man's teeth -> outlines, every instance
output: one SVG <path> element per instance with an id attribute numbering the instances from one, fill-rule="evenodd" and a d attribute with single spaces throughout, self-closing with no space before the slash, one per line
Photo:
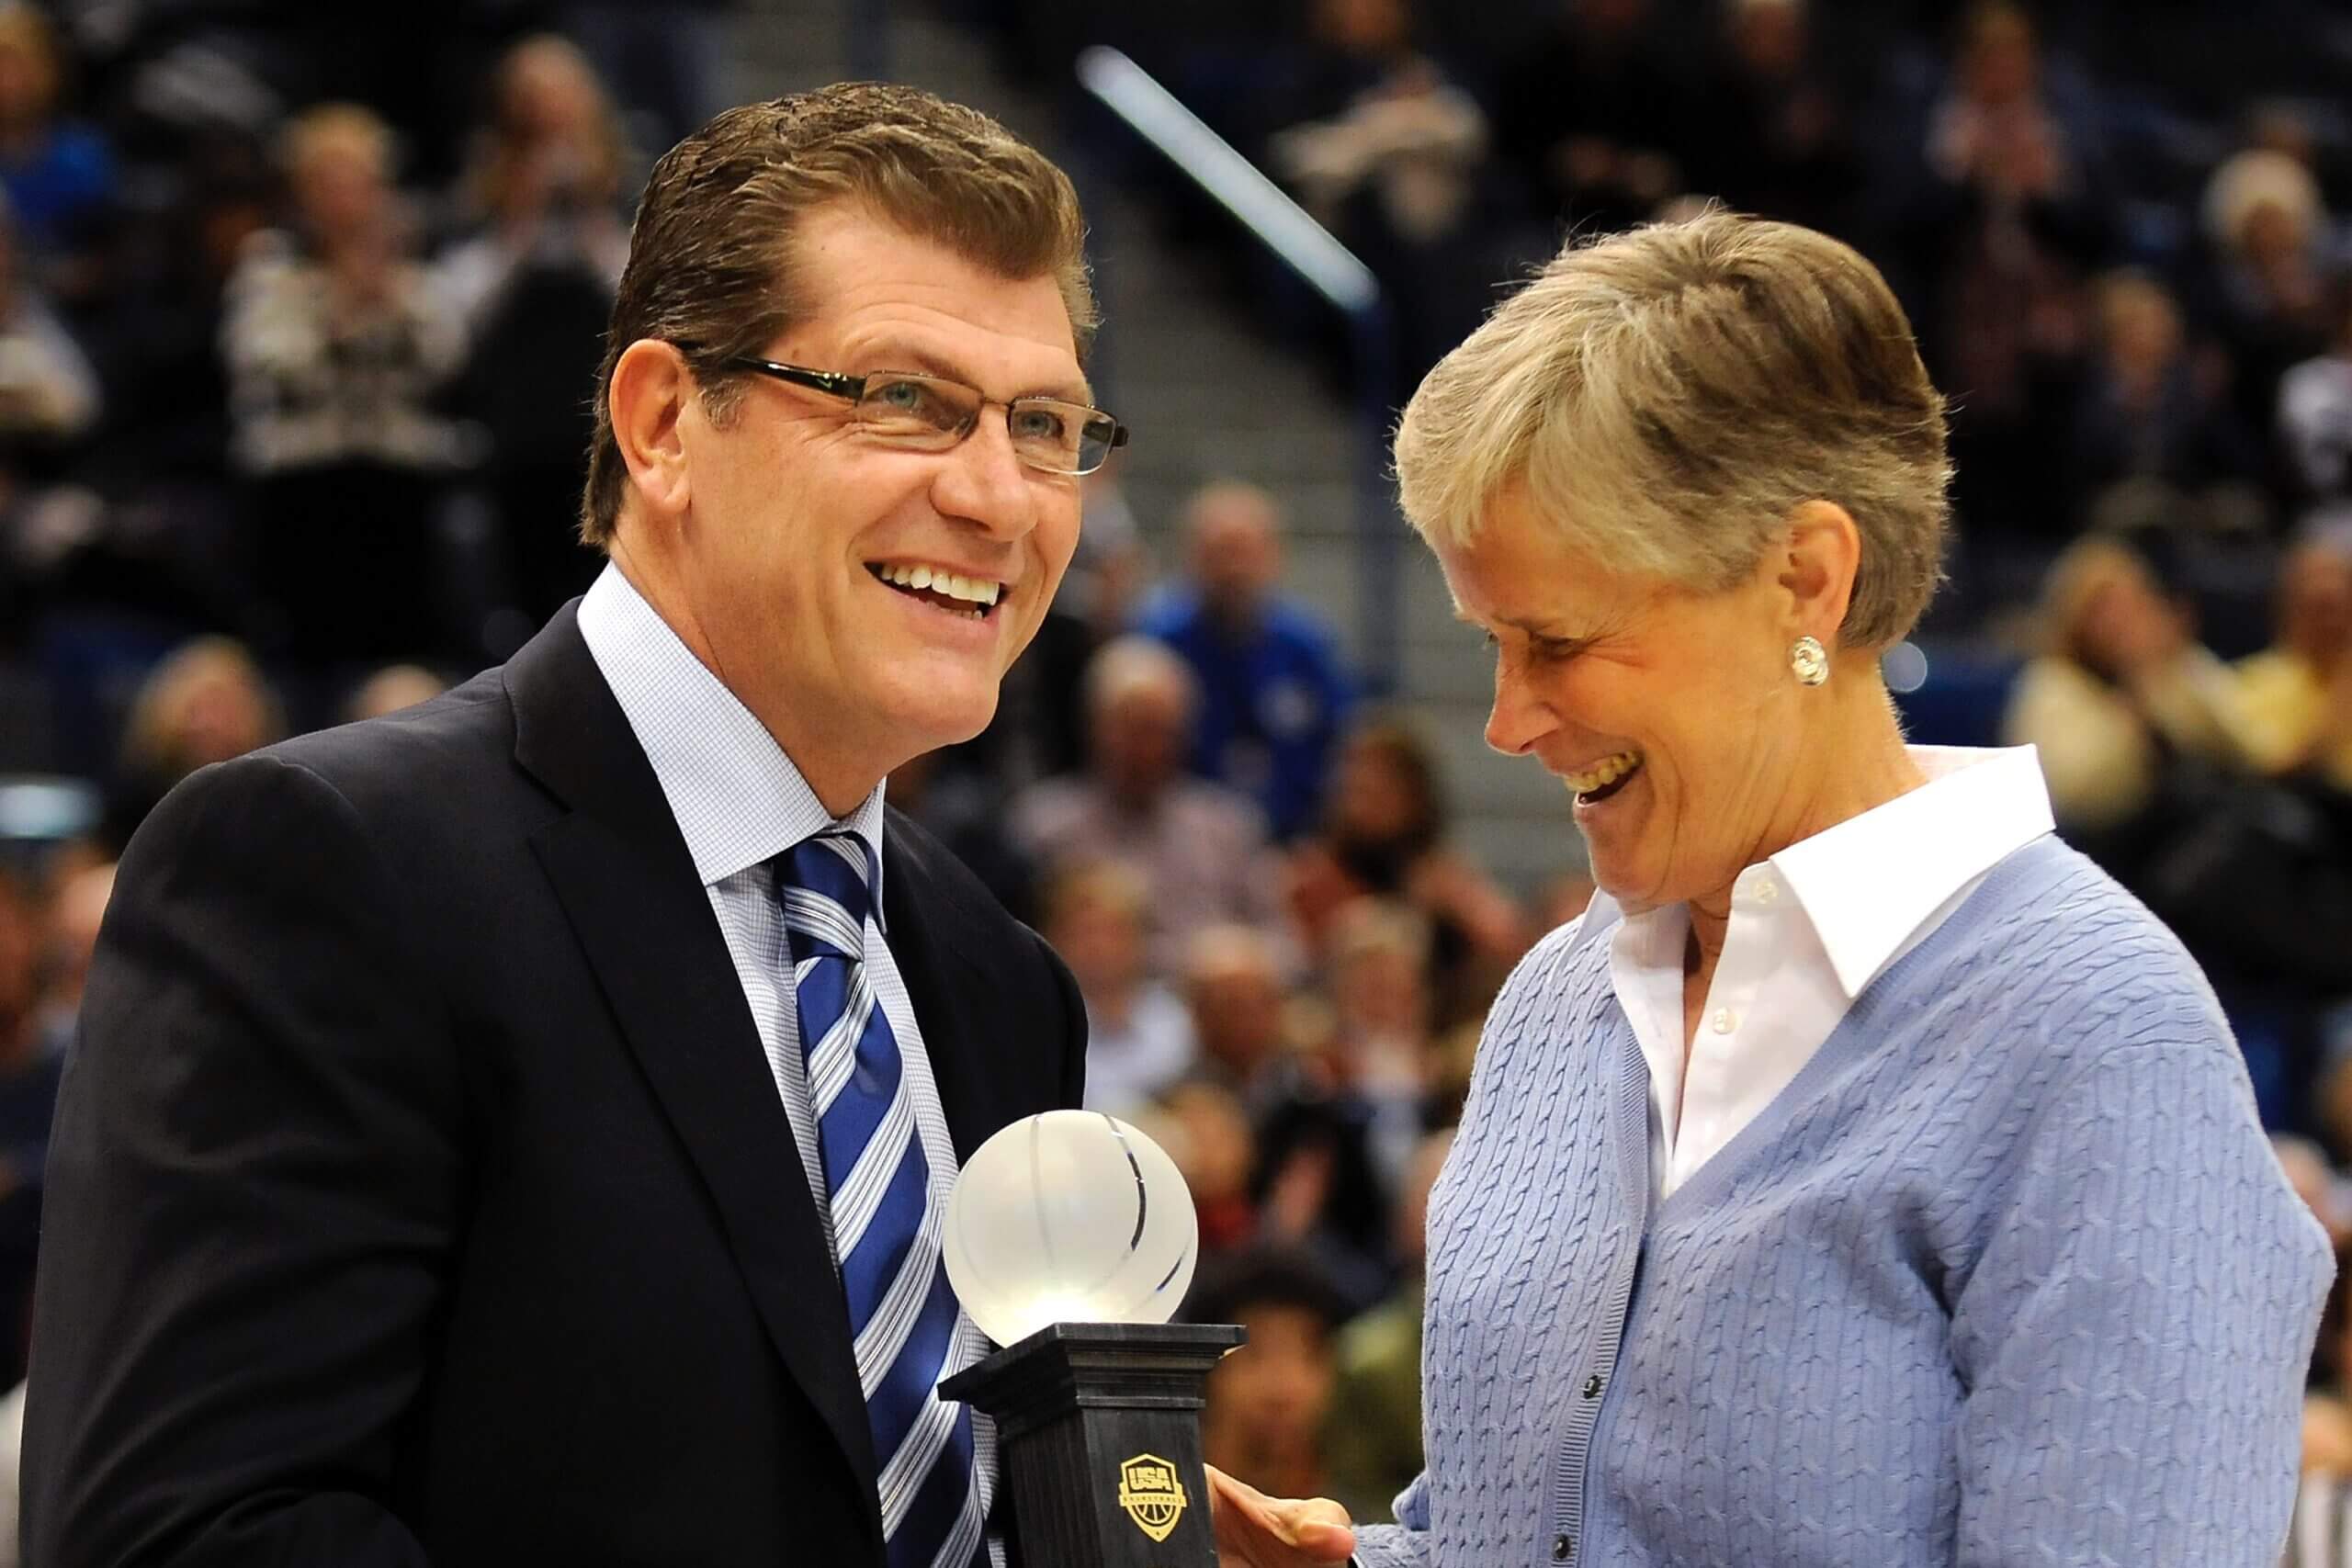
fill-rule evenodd
<path id="1" fill-rule="evenodd" d="M 926 590 L 984 607 L 994 605 L 1000 595 L 1002 586 L 997 581 L 969 578 L 928 566 L 896 563 L 878 566 L 873 570 L 887 582 L 915 590 Z"/>
<path id="2" fill-rule="evenodd" d="M 1579 795 L 1588 794 L 1617 782 L 1637 767 L 1641 760 L 1639 754 L 1628 751 L 1615 754 L 1581 772 L 1563 774 L 1563 781 L 1571 791 Z"/>

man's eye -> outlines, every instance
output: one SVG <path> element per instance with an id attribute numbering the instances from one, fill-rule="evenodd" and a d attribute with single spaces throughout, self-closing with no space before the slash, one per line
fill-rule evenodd
<path id="1" fill-rule="evenodd" d="M 1013 434 L 1017 439 L 1051 441 L 1061 439 L 1066 422 L 1056 410 L 1031 406 L 1020 406 L 1014 411 Z"/>
<path id="2" fill-rule="evenodd" d="M 921 382 L 910 380 L 885 381 L 868 389 L 865 400 L 879 410 L 891 414 L 929 420 L 942 412 L 942 400 L 933 389 Z"/>

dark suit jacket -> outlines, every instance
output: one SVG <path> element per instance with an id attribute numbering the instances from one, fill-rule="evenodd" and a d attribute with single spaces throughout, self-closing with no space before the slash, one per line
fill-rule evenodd
<path id="1" fill-rule="evenodd" d="M 406 715 L 300 739 L 198 774 L 164 802 L 122 860 L 54 1126 L 24 1452 L 24 1539 L 34 1568 L 605 1564 L 881 1565 L 875 1469 L 841 1291 L 771 1073 L 714 915 L 652 772 L 567 610 L 508 665 Z M 885 916 L 960 1157 L 1010 1121 L 1080 1100 L 1085 1022 L 1069 972 L 923 832 L 893 813 L 886 834 Z"/>

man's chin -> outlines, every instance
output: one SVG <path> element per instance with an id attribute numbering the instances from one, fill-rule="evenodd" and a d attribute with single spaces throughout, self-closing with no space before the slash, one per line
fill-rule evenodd
<path id="1" fill-rule="evenodd" d="M 913 743 L 910 756 L 973 740 L 990 726 L 999 708 L 999 690 L 994 682 L 966 690 L 962 682 L 938 682 L 900 694 L 901 700 L 888 704 L 892 728 L 903 741 Z"/>

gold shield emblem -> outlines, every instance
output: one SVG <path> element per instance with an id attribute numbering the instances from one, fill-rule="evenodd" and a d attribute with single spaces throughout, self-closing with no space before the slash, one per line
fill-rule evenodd
<path id="1" fill-rule="evenodd" d="M 1120 1470 L 1119 1505 L 1147 1536 L 1156 1542 L 1163 1542 L 1175 1529 L 1186 1506 L 1187 1497 L 1173 1463 L 1146 1452 L 1125 1461 Z"/>

